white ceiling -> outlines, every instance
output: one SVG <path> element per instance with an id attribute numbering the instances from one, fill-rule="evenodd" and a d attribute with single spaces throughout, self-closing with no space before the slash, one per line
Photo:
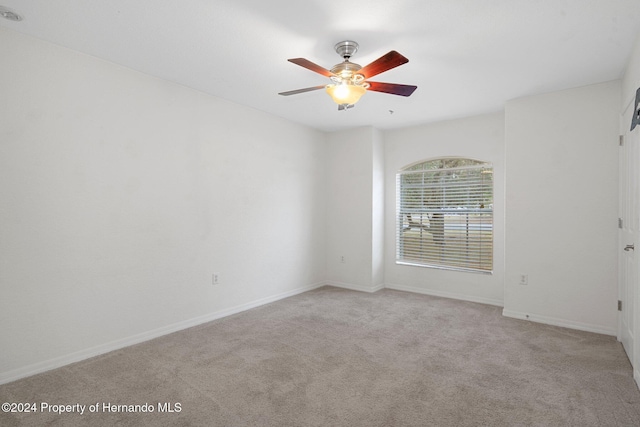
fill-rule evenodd
<path id="1" fill-rule="evenodd" d="M 348 2 L 333 0 L 0 0 L 1 4 L 24 16 L 21 23 L 0 19 L 0 26 L 33 36 L 309 126 L 329 131 L 367 125 L 387 129 L 501 110 L 508 99 L 596 83 L 620 78 L 640 28 L 640 0 L 373 0 Z M 323 90 L 285 97 L 276 93 L 329 83 L 327 78 L 286 61 L 301 56 L 328 69 L 343 60 L 332 50 L 335 43 L 346 39 L 357 41 L 361 47 L 351 60 L 364 66 L 391 50 L 397 50 L 411 61 L 371 80 L 419 86 L 410 98 L 372 92 L 366 93 L 354 109 L 340 112 Z"/>

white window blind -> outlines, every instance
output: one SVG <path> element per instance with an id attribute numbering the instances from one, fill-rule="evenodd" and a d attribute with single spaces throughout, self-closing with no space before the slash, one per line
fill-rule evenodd
<path id="1" fill-rule="evenodd" d="M 469 271 L 492 272 L 493 260 L 493 169 L 491 164 L 471 159 L 457 158 L 445 158 L 426 161 L 403 169 L 397 175 L 397 263 Z"/>

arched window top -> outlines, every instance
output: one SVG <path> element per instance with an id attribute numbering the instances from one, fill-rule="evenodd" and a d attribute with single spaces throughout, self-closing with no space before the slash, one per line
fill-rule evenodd
<path id="1" fill-rule="evenodd" d="M 438 158 L 426 160 L 411 164 L 401 169 L 401 172 L 408 171 L 435 170 L 441 169 L 439 170 L 475 167 L 492 167 L 491 163 L 479 160 L 469 158 L 457 157 L 446 157 L 442 158 Z"/>

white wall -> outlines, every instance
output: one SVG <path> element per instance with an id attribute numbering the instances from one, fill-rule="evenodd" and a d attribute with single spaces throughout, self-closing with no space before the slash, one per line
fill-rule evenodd
<path id="1" fill-rule="evenodd" d="M 383 238 L 381 230 L 382 183 L 380 179 L 380 172 L 383 162 L 380 132 L 370 127 L 366 127 L 332 133 L 327 136 L 327 258 L 327 279 L 329 284 L 364 291 L 373 291 L 382 287 L 381 242 Z"/>
<path id="2" fill-rule="evenodd" d="M 0 382 L 59 365 L 323 284 L 325 277 L 325 135 L 281 119 L 0 28 L 0 314 Z M 220 272 L 220 285 L 211 286 L 211 273 Z"/>
<path id="3" fill-rule="evenodd" d="M 502 113 L 485 115 L 384 132 L 385 148 L 385 285 L 392 288 L 487 303 L 502 306 L 503 296 L 504 249 L 504 165 L 504 117 Z M 427 159 L 448 156 L 465 157 L 492 162 L 494 167 L 494 271 L 492 275 L 452 271 L 402 265 L 396 265 L 395 260 L 395 225 L 396 173 L 402 168 L 412 163 Z"/>
<path id="4" fill-rule="evenodd" d="M 384 287 L 384 254 L 385 248 L 384 223 L 385 191 L 384 180 L 384 144 L 382 134 L 379 130 L 374 130 L 373 134 L 372 149 L 372 206 L 371 210 L 372 220 L 372 284 L 375 289 Z"/>
<path id="5" fill-rule="evenodd" d="M 636 91 L 640 88 L 640 34 L 635 43 L 622 79 L 622 97 L 621 95 L 622 107 L 622 113 L 630 103 L 635 100 Z"/>
<path id="6" fill-rule="evenodd" d="M 615 335 L 617 318 L 617 215 L 618 143 L 620 107 L 620 81 L 512 100 L 506 106 L 506 265 L 504 311 L 506 315 Z M 523 286 L 518 284 L 520 274 L 529 274 L 529 285 Z"/>

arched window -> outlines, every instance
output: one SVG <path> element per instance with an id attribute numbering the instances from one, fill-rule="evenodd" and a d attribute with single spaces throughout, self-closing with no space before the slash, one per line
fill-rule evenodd
<path id="1" fill-rule="evenodd" d="M 493 168 L 491 163 L 465 158 L 436 158 L 407 166 L 397 173 L 397 250 L 396 263 L 467 271 L 492 272 L 493 260 Z"/>

